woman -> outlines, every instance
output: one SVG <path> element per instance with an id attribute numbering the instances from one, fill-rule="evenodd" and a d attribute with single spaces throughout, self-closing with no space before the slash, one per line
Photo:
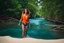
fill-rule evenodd
<path id="1" fill-rule="evenodd" d="M 27 31 L 30 26 L 29 17 L 30 19 L 30 11 L 29 10 L 25 8 L 22 12 L 22 15 L 20 19 L 19 26 L 21 21 L 22 21 L 22 37 L 26 37 L 26 35 Z"/>

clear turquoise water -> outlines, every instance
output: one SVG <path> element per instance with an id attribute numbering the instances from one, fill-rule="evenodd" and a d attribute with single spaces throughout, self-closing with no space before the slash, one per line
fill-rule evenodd
<path id="1" fill-rule="evenodd" d="M 58 32 L 53 30 L 54 29 L 50 29 L 53 27 L 49 26 L 50 24 L 54 24 L 50 22 L 45 20 L 42 18 L 36 18 L 34 19 L 30 19 L 30 25 L 31 25 L 29 29 L 28 30 L 27 36 L 28 35 L 30 37 L 40 39 L 59 39 L 58 34 Z M 7 28 L 6 26 L 6 29 L 4 29 L 0 30 L 0 36 L 10 36 L 16 38 L 22 38 L 22 31 L 21 26 L 19 27 L 15 27 L 17 28 L 11 27 L 13 28 Z M 45 24 L 49 24 L 49 25 L 45 25 Z"/>

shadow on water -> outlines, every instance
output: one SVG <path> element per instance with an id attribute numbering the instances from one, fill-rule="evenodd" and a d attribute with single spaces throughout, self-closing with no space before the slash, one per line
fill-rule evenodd
<path id="1" fill-rule="evenodd" d="M 52 28 L 51 30 L 52 27 L 48 25 L 44 25 L 47 24 L 54 24 L 50 22 L 45 20 L 42 18 L 37 18 L 35 19 L 30 19 L 30 22 L 31 26 L 28 30 L 27 35 L 30 37 L 40 39 L 58 39 L 62 38 L 58 36 L 59 34 L 58 33 L 60 32 L 56 31 L 55 32 Z M 19 27 L 13 28 L 9 28 L 0 30 L 0 36 L 9 36 L 17 38 L 22 38 L 22 32 L 21 34 L 22 31 L 21 26 Z"/>

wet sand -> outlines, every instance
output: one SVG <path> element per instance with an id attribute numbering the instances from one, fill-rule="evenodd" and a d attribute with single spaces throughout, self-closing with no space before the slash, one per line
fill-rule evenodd
<path id="1" fill-rule="evenodd" d="M 8 36 L 0 36 L 0 43 L 64 43 L 64 39 L 61 39 L 51 40 L 39 39 L 32 38 L 28 37 L 24 38 L 15 38 Z"/>

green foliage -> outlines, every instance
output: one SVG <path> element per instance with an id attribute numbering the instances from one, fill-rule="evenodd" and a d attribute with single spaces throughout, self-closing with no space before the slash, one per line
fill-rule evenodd
<path id="1" fill-rule="evenodd" d="M 24 8 L 28 8 L 29 9 L 31 13 L 31 17 L 36 17 L 37 13 L 38 6 L 37 5 L 37 1 L 39 0 L 0 0 L 0 6 L 1 4 L 0 10 L 1 8 L 0 16 L 8 16 L 18 18 L 20 18 L 22 11 Z"/>
<path id="2" fill-rule="evenodd" d="M 64 1 L 62 0 L 41 0 L 43 1 L 42 6 L 43 4 L 42 10 L 44 13 L 43 12 L 44 17 L 48 19 L 48 18 L 53 20 L 62 21 L 60 20 L 64 21 L 63 19 L 64 17 Z"/>
<path id="3" fill-rule="evenodd" d="M 47 18 L 57 20 L 63 20 L 64 16 L 64 1 L 62 0 L 39 0 L 41 1 L 35 0 L 0 0 L 0 16 L 7 16 L 14 17 L 19 19 L 21 15 L 22 11 L 24 8 L 28 8 L 30 10 L 31 14 L 31 18 L 36 17 L 43 17 L 49 19 Z M 38 6 L 38 4 L 39 4 L 39 5 Z"/>

